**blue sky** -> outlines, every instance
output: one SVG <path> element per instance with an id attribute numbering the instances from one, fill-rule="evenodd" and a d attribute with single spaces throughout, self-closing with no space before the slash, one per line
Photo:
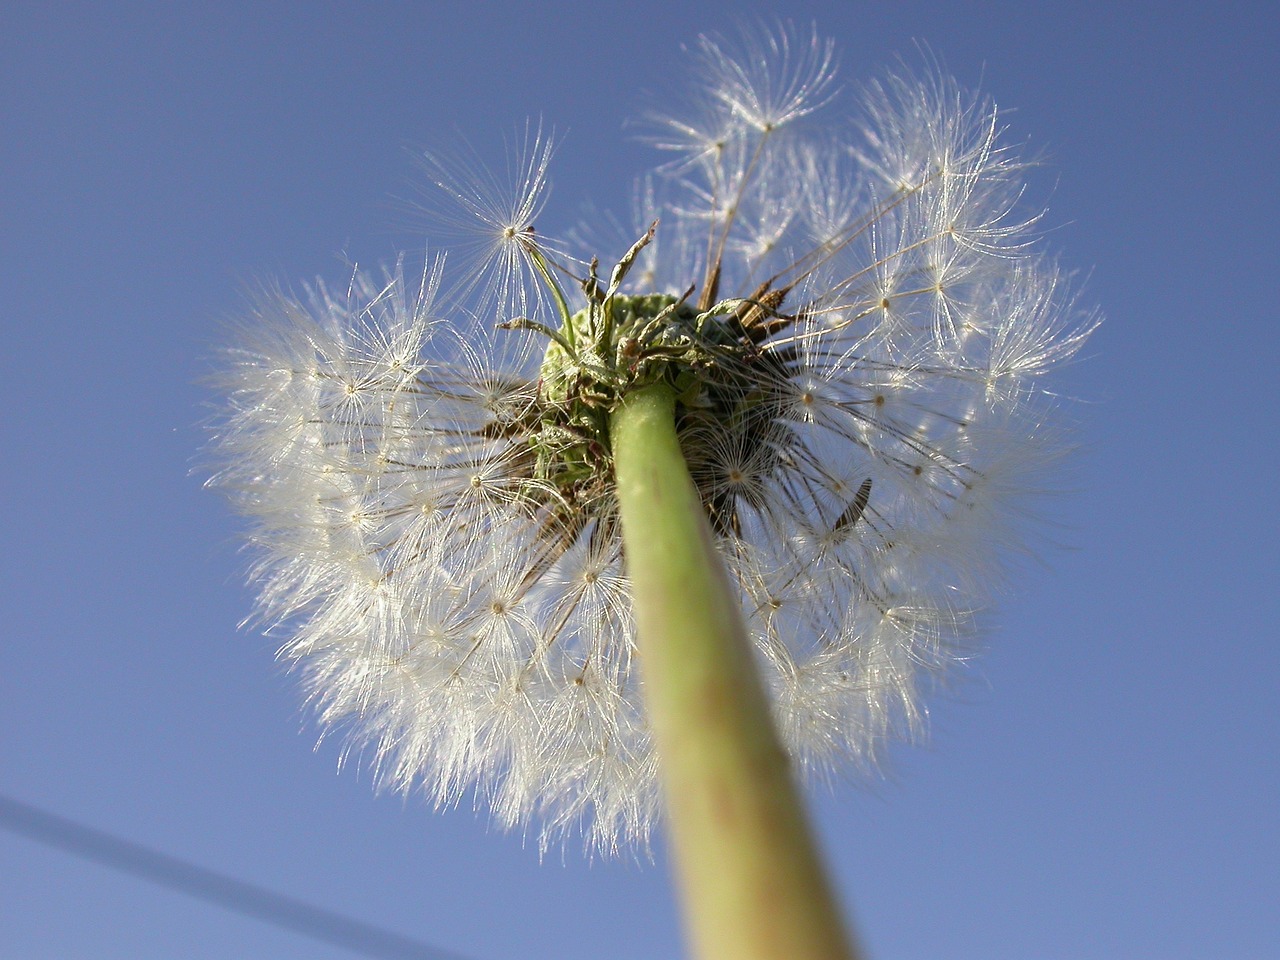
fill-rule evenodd
<path id="1" fill-rule="evenodd" d="M 235 627 L 250 607 L 234 516 L 192 473 L 209 395 L 202 385 L 224 323 L 264 281 L 342 280 L 351 260 L 374 265 L 426 240 L 397 199 L 415 192 L 411 149 L 467 141 L 498 161 L 503 139 L 532 116 L 561 132 L 548 220 L 569 226 L 587 201 L 618 209 L 654 157 L 623 126 L 644 107 L 643 91 L 679 85 L 681 41 L 730 25 L 720 5 L 698 0 L 612 7 L 550 1 L 537 4 L 142 4 L 6 4 L 0 15 L 0 242 L 4 371 L 0 607 L 0 793 L 239 878 L 479 960 L 676 957 L 682 950 L 666 863 L 588 862 L 571 849 L 540 864 L 535 846 L 489 829 L 484 811 L 435 812 L 417 799 L 375 795 L 366 773 L 337 770 L 338 744 L 319 746 L 294 681 L 273 660 L 273 642 Z M 1007 106 L 1015 133 L 1045 151 L 1050 237 L 1108 319 L 1056 386 L 1077 398 L 1083 445 L 1065 498 L 1046 504 L 1055 540 L 994 619 L 984 654 L 950 696 L 933 702 L 930 745 L 899 750 L 884 782 L 840 785 L 814 799 L 817 819 L 840 888 L 872 958 L 1259 958 L 1280 956 L 1280 663 L 1276 500 L 1277 218 L 1278 14 L 1258 5 L 798 3 L 737 5 L 741 16 L 813 21 L 839 44 L 845 79 L 871 77 L 922 39 L 958 78 Z M 0 958 L 335 958 L 352 956 L 0 831 Z"/>

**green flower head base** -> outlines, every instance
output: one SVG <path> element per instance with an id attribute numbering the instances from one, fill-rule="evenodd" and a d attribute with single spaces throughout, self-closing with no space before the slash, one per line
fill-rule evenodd
<path id="1" fill-rule="evenodd" d="M 680 423 L 686 432 L 699 423 L 716 424 L 735 435 L 738 444 L 752 446 L 767 439 L 767 428 L 779 412 L 773 408 L 783 393 L 768 386 L 786 381 L 788 354 L 765 351 L 760 345 L 771 334 L 787 328 L 795 319 L 777 313 L 785 292 L 762 287 L 753 299 L 729 299 L 700 310 L 687 303 L 693 288 L 680 297 L 663 294 L 626 295 L 618 292 L 637 254 L 654 239 L 656 221 L 613 270 L 607 289 L 598 280 L 595 260 L 581 286 L 588 305 L 570 316 L 565 299 L 546 271 L 540 271 L 555 302 L 562 305 L 562 326 L 557 330 L 523 319 L 501 323 L 503 329 L 535 329 L 550 339 L 539 373 L 537 423 L 531 442 L 536 454 L 533 477 L 551 483 L 559 497 L 576 508 L 595 502 L 612 511 L 612 476 L 609 416 L 629 391 L 663 381 L 675 390 L 679 403 Z M 732 506 L 711 494 L 706 501 L 716 525 L 726 519 L 721 509 Z M 543 254 L 535 249 L 530 254 L 542 261 Z"/>
<path id="2" fill-rule="evenodd" d="M 359 272 L 337 292 L 318 284 L 305 297 L 265 296 L 229 362 L 215 481 L 252 520 L 262 619 L 285 637 L 281 655 L 301 668 L 323 723 L 344 728 L 386 784 L 452 803 L 474 788 L 505 825 L 539 822 L 544 842 L 579 827 L 600 850 L 645 842 L 657 813 L 656 763 L 641 694 L 631 594 L 618 516 L 610 416 L 633 391 L 662 382 L 674 391 L 677 436 L 749 634 L 781 739 L 801 774 L 874 767 L 888 741 L 921 732 L 925 694 L 971 638 L 975 615 L 1002 584 L 1003 556 L 1024 548 L 1030 497 L 1053 483 L 1064 446 L 1043 376 L 1076 352 L 1094 325 L 1035 236 L 1037 212 L 1018 214 L 1026 165 L 1005 141 L 995 107 L 934 73 L 885 77 L 850 105 L 835 88 L 832 44 L 786 30 L 730 43 L 702 39 L 690 106 L 653 117 L 653 143 L 669 160 L 641 181 L 633 226 L 603 238 L 588 223 L 573 246 L 534 229 L 546 201 L 550 145 L 529 137 L 507 190 L 476 161 L 426 160 L 438 196 L 474 227 L 473 242 L 423 268 L 419 283 Z"/>

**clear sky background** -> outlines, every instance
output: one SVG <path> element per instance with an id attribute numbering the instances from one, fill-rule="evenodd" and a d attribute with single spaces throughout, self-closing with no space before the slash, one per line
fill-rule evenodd
<path id="1" fill-rule="evenodd" d="M 547 230 L 572 225 L 587 200 L 619 210 L 654 156 L 623 128 L 650 90 L 679 84 L 681 42 L 730 25 L 724 5 L 698 0 L 619 4 L 523 3 L 33 3 L 8 0 L 0 10 L 0 539 L 0 793 L 204 866 L 479 960 L 679 957 L 682 948 L 666 863 L 586 862 L 574 847 L 548 860 L 468 807 L 439 814 L 419 800 L 375 795 L 366 772 L 337 770 L 338 744 L 320 745 L 295 683 L 273 660 L 273 642 L 235 627 L 251 606 L 233 515 L 192 473 L 219 327 L 264 280 L 344 279 L 350 260 L 372 265 L 426 242 L 394 199 L 415 191 L 410 148 L 470 142 L 499 163 L 503 138 L 533 116 L 562 133 Z M 873 960 L 1280 958 L 1280 531 L 1277 526 L 1280 212 L 1280 16 L 1272 4 L 793 2 L 736 4 L 741 15 L 812 20 L 839 43 L 846 80 L 872 76 L 923 39 L 958 78 L 1008 106 L 1015 134 L 1046 150 L 1050 237 L 1109 319 L 1056 386 L 1085 400 L 1073 495 L 1045 506 L 1064 545 L 1027 570 L 988 634 L 988 650 L 950 697 L 933 703 L 930 746 L 897 750 L 891 776 L 870 787 L 842 783 L 814 803 L 836 879 Z M 352 956 L 0 830 L 0 958 L 333 959 Z"/>

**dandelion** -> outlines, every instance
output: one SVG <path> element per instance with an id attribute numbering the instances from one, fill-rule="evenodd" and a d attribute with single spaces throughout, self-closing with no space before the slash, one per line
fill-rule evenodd
<path id="1" fill-rule="evenodd" d="M 990 101 L 967 94 L 935 70 L 894 75 L 865 87 L 856 107 L 838 85 L 832 44 L 785 28 L 741 46 L 704 38 L 688 55 L 694 90 L 688 110 L 649 117 L 664 162 L 642 183 L 636 227 L 619 241 L 549 241 L 534 223 L 546 203 L 550 140 L 530 130 L 506 193 L 476 164 L 428 158 L 428 172 L 476 228 L 469 266 L 434 259 L 413 279 L 402 264 L 380 277 L 359 270 L 347 286 L 262 296 L 227 369 L 214 480 L 252 520 L 261 619 L 287 637 L 280 655 L 301 670 L 322 722 L 368 753 L 380 783 L 451 804 L 473 789 L 503 826 L 533 826 L 543 845 L 578 828 L 596 850 L 643 846 L 658 814 L 657 764 L 646 706 L 618 481 L 627 469 L 618 436 L 637 429 L 626 413 L 651 402 L 673 425 L 792 768 L 807 777 L 877 764 L 887 743 L 921 733 L 927 691 L 967 647 L 975 619 L 1000 585 L 1002 556 L 1023 547 L 1021 519 L 1063 450 L 1041 378 L 1077 351 L 1092 327 L 1020 204 L 1027 165 Z"/>

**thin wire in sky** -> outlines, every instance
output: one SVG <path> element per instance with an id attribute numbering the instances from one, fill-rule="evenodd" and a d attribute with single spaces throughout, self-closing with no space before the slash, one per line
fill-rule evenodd
<path id="1" fill-rule="evenodd" d="M 462 955 L 436 948 L 407 937 L 216 872 L 2 795 L 0 795 L 0 827 L 9 831 L 91 861 L 292 932 L 380 960 L 469 960 Z"/>

